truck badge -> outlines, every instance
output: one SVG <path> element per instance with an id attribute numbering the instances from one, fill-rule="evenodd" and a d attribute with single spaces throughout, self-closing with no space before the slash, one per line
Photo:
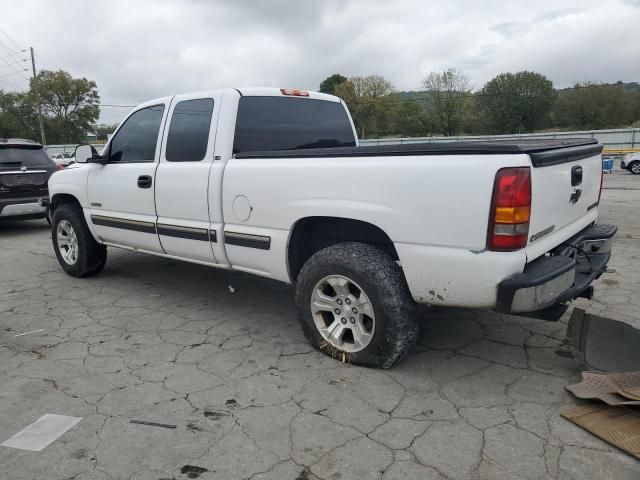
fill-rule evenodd
<path id="1" fill-rule="evenodd" d="M 573 204 L 577 203 L 580 197 L 581 197 L 582 191 L 581 189 L 577 188 L 571 195 L 569 201 L 572 205 Z"/>

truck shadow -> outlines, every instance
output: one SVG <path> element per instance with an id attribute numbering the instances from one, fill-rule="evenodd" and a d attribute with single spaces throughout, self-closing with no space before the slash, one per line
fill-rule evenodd
<path id="1" fill-rule="evenodd" d="M 50 227 L 45 219 L 31 220 L 14 220 L 0 219 L 0 236 L 7 238 L 20 236 L 20 235 L 50 230 Z"/>
<path id="2" fill-rule="evenodd" d="M 247 335 L 257 335 L 262 331 L 281 326 L 278 342 L 299 344 L 306 342 L 297 323 L 293 287 L 280 282 L 240 272 L 225 270 L 113 249 L 109 249 L 109 257 L 106 268 L 100 275 L 90 278 L 108 292 L 111 284 L 116 289 L 129 289 L 136 298 L 126 299 L 122 304 L 156 310 L 161 303 L 169 311 L 204 320 L 209 318 L 215 323 L 228 316 L 241 325 Z M 567 318 L 554 322 L 505 315 L 483 310 L 419 306 L 421 338 L 416 348 L 416 352 L 397 365 L 398 368 L 423 351 L 441 351 L 449 357 L 460 355 L 502 365 L 525 369 L 533 366 L 542 371 L 571 376 L 583 363 L 568 352 L 564 344 L 567 327 Z M 237 330 L 240 325 L 229 326 Z"/>

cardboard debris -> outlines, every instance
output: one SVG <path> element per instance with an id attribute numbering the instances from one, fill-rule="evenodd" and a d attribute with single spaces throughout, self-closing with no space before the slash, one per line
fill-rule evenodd
<path id="1" fill-rule="evenodd" d="M 561 412 L 561 416 L 615 446 L 640 459 L 640 412 L 631 408 L 620 406 L 612 406 L 599 403 L 576 407 Z"/>

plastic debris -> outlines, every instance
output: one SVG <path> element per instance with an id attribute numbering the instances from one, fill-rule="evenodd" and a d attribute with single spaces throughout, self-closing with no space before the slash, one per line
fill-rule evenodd
<path id="1" fill-rule="evenodd" d="M 45 330 L 46 329 L 40 329 L 38 330 L 16 334 L 15 337 L 18 337 L 28 335 L 35 333 L 41 332 Z"/>
<path id="2" fill-rule="evenodd" d="M 175 429 L 176 425 L 158 423 L 139 420 L 130 420 L 129 424 L 130 423 L 133 424 L 137 424 L 151 426 L 166 428 L 171 429 Z"/>

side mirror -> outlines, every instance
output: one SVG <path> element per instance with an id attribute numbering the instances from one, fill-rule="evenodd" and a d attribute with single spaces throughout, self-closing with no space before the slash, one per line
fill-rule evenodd
<path id="1" fill-rule="evenodd" d="M 85 144 L 81 145 L 78 145 L 75 150 L 75 163 L 100 163 L 104 164 L 105 160 L 99 155 L 93 146 Z"/>

